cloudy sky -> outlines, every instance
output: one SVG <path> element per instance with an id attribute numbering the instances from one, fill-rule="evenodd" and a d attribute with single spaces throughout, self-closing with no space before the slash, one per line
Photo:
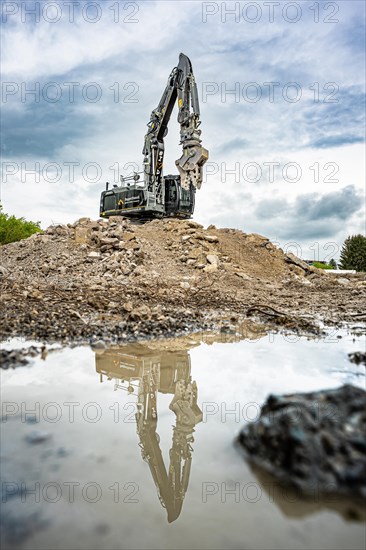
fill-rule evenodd
<path id="1" fill-rule="evenodd" d="M 213 223 L 220 227 L 234 227 L 268 236 L 283 247 L 309 259 L 338 257 L 337 250 L 348 235 L 365 231 L 365 118 L 365 5 L 364 1 L 230 2 L 172 1 L 98 2 L 61 0 L 40 2 L 2 2 L 2 169 L 1 200 L 7 212 L 40 221 L 43 227 L 56 222 L 69 223 L 82 216 L 98 217 L 100 191 L 120 173 L 127 175 L 136 166 L 141 169 L 143 140 L 150 114 L 157 105 L 170 72 L 177 63 L 180 51 L 190 56 L 200 91 L 203 145 L 211 152 L 205 168 L 205 181 L 196 198 L 195 219 L 206 225 Z M 174 160 L 180 156 L 179 129 L 174 110 L 166 140 L 165 174 L 175 172 Z"/>

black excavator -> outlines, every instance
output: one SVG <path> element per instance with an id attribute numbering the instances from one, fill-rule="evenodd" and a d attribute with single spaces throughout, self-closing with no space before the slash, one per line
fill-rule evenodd
<path id="1" fill-rule="evenodd" d="M 102 192 L 100 202 L 100 217 L 108 217 L 118 215 L 142 220 L 146 219 L 167 217 L 190 218 L 194 210 L 196 189 L 202 186 L 202 168 L 208 157 L 208 151 L 201 146 L 200 113 L 197 87 L 189 58 L 181 52 L 178 65 L 172 71 L 159 104 L 152 112 L 142 152 L 144 156 L 142 172 L 135 172 L 129 177 L 120 177 L 120 185 L 114 184 L 112 188 L 106 182 L 106 189 Z M 164 138 L 167 134 L 170 117 L 176 100 L 178 104 L 178 122 L 180 126 L 180 143 L 183 149 L 183 153 L 176 163 L 179 174 L 163 176 Z"/>

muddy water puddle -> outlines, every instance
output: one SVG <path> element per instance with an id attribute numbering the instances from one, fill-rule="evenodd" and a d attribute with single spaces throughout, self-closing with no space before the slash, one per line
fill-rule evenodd
<path id="1" fill-rule="evenodd" d="M 133 344 L 94 351 L 87 347 L 67 348 L 49 353 L 46 359 L 35 358 L 30 365 L 2 372 L 1 476 L 2 484 L 2 526 L 3 548 L 38 549 L 121 549 L 190 548 L 194 549 L 285 548 L 364 548 L 364 527 L 352 502 L 331 497 L 325 500 L 316 495 L 306 501 L 279 486 L 276 481 L 249 467 L 233 442 L 244 423 L 255 419 L 269 393 L 301 392 L 337 387 L 347 382 L 365 388 L 365 368 L 349 362 L 347 353 L 365 350 L 365 333 L 359 329 L 352 332 L 331 331 L 320 340 L 270 333 L 250 327 L 245 334 L 193 335 L 172 340 Z M 24 342 L 11 341 L 3 344 L 4 348 L 25 347 Z"/>

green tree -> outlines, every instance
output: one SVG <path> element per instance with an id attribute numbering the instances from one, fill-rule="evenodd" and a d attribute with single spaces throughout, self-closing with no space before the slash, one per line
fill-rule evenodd
<path id="1" fill-rule="evenodd" d="M 25 218 L 16 218 L 14 215 L 10 216 L 3 212 L 3 208 L 0 202 L 0 244 L 6 244 L 28 238 L 28 237 L 37 232 L 41 232 L 40 222 L 34 222 L 25 220 Z"/>
<path id="2" fill-rule="evenodd" d="M 329 263 L 329 265 L 330 265 L 332 269 L 337 269 L 337 265 L 336 261 L 332 258 Z"/>
<path id="3" fill-rule="evenodd" d="M 352 269 L 358 271 L 366 271 L 366 237 L 360 234 L 356 235 L 350 236 L 346 239 L 343 245 L 341 252 L 340 261 L 339 265 L 341 269 Z"/>

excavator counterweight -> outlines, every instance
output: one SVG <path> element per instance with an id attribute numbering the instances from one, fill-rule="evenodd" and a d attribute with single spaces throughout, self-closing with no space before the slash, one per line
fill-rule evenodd
<path id="1" fill-rule="evenodd" d="M 178 66 L 173 69 L 157 108 L 152 111 L 143 147 L 143 171 L 124 178 L 120 175 L 120 184 L 109 188 L 109 182 L 101 195 L 100 204 L 100 216 L 105 217 L 118 215 L 140 219 L 150 219 L 156 217 L 167 217 L 190 218 L 194 210 L 196 189 L 200 189 L 202 182 L 202 168 L 208 157 L 208 151 L 201 145 L 200 114 L 198 94 L 191 63 L 188 57 L 180 53 Z M 169 121 L 175 102 L 178 102 L 178 122 L 180 126 L 180 142 L 183 150 L 182 155 L 175 163 L 180 174 L 163 176 L 164 146 L 164 138 L 167 134 Z"/>

